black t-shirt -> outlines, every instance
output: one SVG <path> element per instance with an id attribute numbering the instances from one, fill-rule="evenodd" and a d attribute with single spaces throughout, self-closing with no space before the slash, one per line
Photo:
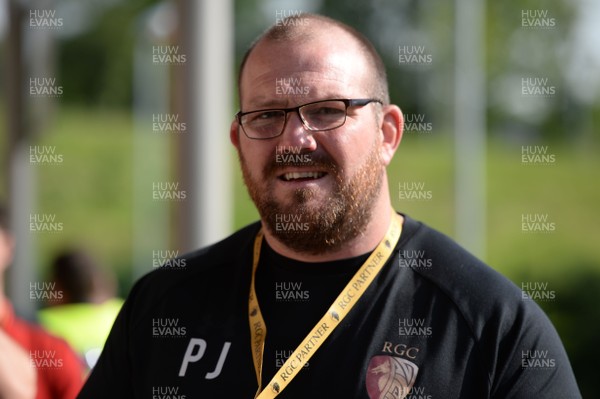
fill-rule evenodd
<path id="1" fill-rule="evenodd" d="M 401 237 L 390 259 L 357 304 L 311 359 L 307 365 L 278 397 L 283 398 L 445 399 L 458 398 L 581 398 L 570 365 L 555 329 L 537 305 L 525 297 L 517 287 L 443 235 L 406 216 Z M 259 226 L 256 222 L 219 243 L 191 254 L 145 276 L 135 285 L 117 319 L 100 358 L 78 398 L 138 398 L 161 399 L 221 398 L 253 398 L 258 387 L 252 360 L 248 319 L 248 300 L 252 263 L 252 247 Z M 279 256 L 263 242 L 257 276 L 257 293 L 267 328 L 263 377 L 263 387 L 327 309 L 368 255 L 341 261 L 321 263 L 303 263 Z"/>

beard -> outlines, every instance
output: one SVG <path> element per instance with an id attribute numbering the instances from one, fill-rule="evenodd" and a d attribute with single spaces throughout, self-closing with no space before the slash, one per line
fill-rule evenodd
<path id="1" fill-rule="evenodd" d="M 379 196 L 384 176 L 384 167 L 379 157 L 377 143 L 373 144 L 365 161 L 352 177 L 348 179 L 328 154 L 309 153 L 310 163 L 305 164 L 326 172 L 333 178 L 334 186 L 329 196 L 316 202 L 317 191 L 310 188 L 296 189 L 291 197 L 284 202 L 276 199 L 274 193 L 274 180 L 288 164 L 275 162 L 276 156 L 272 156 L 272 162 L 266 163 L 259 180 L 250 175 L 250 167 L 242 152 L 238 150 L 244 181 L 250 195 L 267 229 L 283 244 L 294 251 L 314 255 L 318 255 L 339 250 L 347 243 L 364 232 L 371 219 L 373 207 Z"/>

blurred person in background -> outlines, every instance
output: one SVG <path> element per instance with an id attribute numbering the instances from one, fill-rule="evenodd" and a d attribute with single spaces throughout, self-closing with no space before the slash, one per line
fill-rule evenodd
<path id="1" fill-rule="evenodd" d="M 83 364 L 65 341 L 51 335 L 40 327 L 24 321 L 15 315 L 10 302 L 4 293 L 4 276 L 5 272 L 12 261 L 15 242 L 9 230 L 7 213 L 0 204 L 0 399 L 11 399 L 32 398 L 41 399 L 73 399 L 82 386 L 84 371 Z"/>
<path id="2" fill-rule="evenodd" d="M 40 323 L 50 332 L 65 339 L 85 361 L 88 368 L 93 368 L 99 356 L 107 336 L 124 300 L 116 297 L 116 286 L 115 279 L 106 270 L 101 268 L 97 263 L 88 253 L 81 249 L 68 249 L 58 253 L 51 263 L 49 275 L 49 280 L 56 283 L 56 289 L 62 293 L 62 298 L 49 302 L 47 307 L 38 312 Z"/>

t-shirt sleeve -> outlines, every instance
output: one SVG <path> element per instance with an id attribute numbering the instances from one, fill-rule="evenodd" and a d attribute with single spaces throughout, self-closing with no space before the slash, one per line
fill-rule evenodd
<path id="1" fill-rule="evenodd" d="M 521 303 L 515 305 L 520 309 L 513 314 L 517 317 L 511 321 L 511 325 L 501 326 L 500 331 L 505 331 L 504 336 L 499 337 L 497 359 L 497 367 L 492 385 L 492 398 L 538 399 L 553 398 L 582 398 L 579 390 L 568 358 L 559 336 L 548 318 L 537 304 L 525 298 Z"/>

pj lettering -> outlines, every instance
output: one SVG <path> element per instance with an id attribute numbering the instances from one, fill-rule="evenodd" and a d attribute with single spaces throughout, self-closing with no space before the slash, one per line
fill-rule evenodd
<path id="1" fill-rule="evenodd" d="M 205 340 L 198 338 L 191 338 L 188 344 L 179 372 L 179 377 L 185 377 L 189 364 L 200 361 L 203 357 L 207 348 L 207 343 Z M 232 342 L 225 342 L 221 350 L 221 352 L 215 367 L 213 371 L 209 372 L 205 375 L 205 379 L 209 380 L 217 378 L 221 372 L 229 351 Z"/>

